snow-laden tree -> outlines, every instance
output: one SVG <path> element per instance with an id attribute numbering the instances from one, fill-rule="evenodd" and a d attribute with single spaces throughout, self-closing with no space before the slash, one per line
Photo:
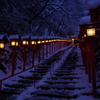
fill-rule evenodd
<path id="1" fill-rule="evenodd" d="M 76 34 L 77 32 L 78 23 L 78 19 L 83 16 L 84 7 L 83 3 L 84 4 L 82 0 L 0 0 L 0 34 L 5 33 L 9 34 L 7 35 L 14 34 L 22 34 L 20 35 L 26 34 L 42 36 L 43 35 L 54 35 L 66 37 L 67 35 Z"/>

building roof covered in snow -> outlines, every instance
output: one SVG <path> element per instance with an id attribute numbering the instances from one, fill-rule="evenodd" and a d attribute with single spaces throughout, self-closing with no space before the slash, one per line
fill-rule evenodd
<path id="1" fill-rule="evenodd" d="M 19 39 L 21 37 L 18 35 L 10 35 L 9 37 L 10 41 L 12 39 Z"/>
<path id="2" fill-rule="evenodd" d="M 8 38 L 7 34 L 1 34 L 0 37 L 0 41 L 2 41 L 9 42 L 9 38 Z"/>
<path id="3" fill-rule="evenodd" d="M 100 0 L 87 0 L 87 5 L 86 5 L 88 9 L 94 9 L 100 6 Z"/>
<path id="4" fill-rule="evenodd" d="M 79 25 L 86 24 L 87 24 L 91 23 L 91 19 L 90 16 L 85 16 L 79 19 Z"/>

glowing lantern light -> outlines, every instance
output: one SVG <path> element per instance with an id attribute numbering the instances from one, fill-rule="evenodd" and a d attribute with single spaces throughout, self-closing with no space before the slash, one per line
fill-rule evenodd
<path id="1" fill-rule="evenodd" d="M 41 41 L 38 41 L 38 44 L 41 44 Z"/>
<path id="2" fill-rule="evenodd" d="M 0 49 L 4 49 L 5 45 L 4 43 L 0 43 Z"/>
<path id="3" fill-rule="evenodd" d="M 87 29 L 87 36 L 95 36 L 95 28 L 89 28 L 91 29 Z"/>
<path id="4" fill-rule="evenodd" d="M 35 41 L 31 41 L 31 44 L 34 45 L 35 43 Z"/>

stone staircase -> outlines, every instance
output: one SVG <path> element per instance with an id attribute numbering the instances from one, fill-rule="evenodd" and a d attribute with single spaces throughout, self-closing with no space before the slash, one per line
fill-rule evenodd
<path id="1" fill-rule="evenodd" d="M 69 99 L 75 100 L 81 96 L 83 95 L 84 96 L 92 96 L 92 90 L 88 91 L 85 90 L 87 90 L 84 84 L 85 84 L 84 82 L 85 78 L 84 77 L 85 73 L 85 69 L 84 65 L 77 65 L 78 60 L 80 59 L 78 55 L 78 52 L 75 50 L 78 48 L 74 47 L 68 56 L 63 63 L 59 68 L 59 69 L 55 71 L 55 72 L 52 76 L 48 77 L 47 78 L 42 85 L 38 86 L 37 87 L 36 91 L 30 93 L 31 97 L 29 98 L 23 99 L 26 100 L 71 100 Z M 98 98 L 100 98 L 100 94 L 98 94 Z M 80 100 L 82 99 L 77 99 Z M 88 82 L 87 83 L 88 85 Z"/>
<path id="2" fill-rule="evenodd" d="M 63 54 L 65 57 L 65 59 L 62 59 L 62 53 L 55 55 L 54 59 L 46 59 L 46 60 L 45 64 L 42 64 L 36 67 L 35 70 L 33 70 L 27 71 L 31 74 L 27 75 L 18 75 L 18 80 L 14 79 L 12 80 L 12 84 L 7 84 L 9 83 L 4 84 L 5 86 L 5 87 L 1 92 L 0 96 L 0 100 L 16 100 L 22 92 L 23 93 L 26 89 L 26 92 L 28 88 L 33 85 L 35 86 L 35 88 L 34 92 L 31 92 L 29 93 L 30 97 L 28 98 L 24 98 L 23 100 L 72 100 L 70 99 L 75 100 L 81 96 L 91 96 L 92 98 L 92 94 L 91 85 L 85 80 L 87 80 L 85 76 L 85 69 L 84 65 L 79 63 L 80 57 L 77 50 L 77 46 L 74 46 L 71 50 L 68 56 L 63 53 Z M 54 66 L 52 66 L 55 61 L 59 61 L 57 63 L 62 60 L 61 66 L 59 63 L 58 65 L 60 65 L 55 71 L 54 69 L 54 73 L 51 74 L 50 73 L 52 67 L 56 67 Z M 44 77 L 46 79 L 42 81 L 42 83 L 43 84 L 35 85 L 40 82 Z M 100 93 L 98 93 L 98 100 L 100 99 Z M 99 85 L 97 86 L 98 90 L 100 88 Z M 49 73 L 50 74 L 49 76 L 45 76 Z M 87 92 L 87 88 L 89 89 Z M 19 100 L 18 98 L 17 100 Z M 23 99 L 19 99 L 21 100 Z M 81 100 L 80 98 L 79 100 Z"/>
<path id="3" fill-rule="evenodd" d="M 27 75 L 18 75 L 18 76 L 17 80 L 16 78 L 12 80 L 12 81 L 11 83 L 13 84 L 6 83 L 3 84 L 5 88 L 2 89 L 0 93 L 0 100 L 15 100 L 17 97 L 18 96 L 24 91 L 30 87 L 30 86 L 34 85 L 34 88 L 36 84 L 41 80 L 42 80 L 47 73 L 50 72 L 53 62 L 58 61 L 58 63 L 61 59 L 62 53 L 61 51 L 57 53 L 50 58 L 49 59 L 45 59 L 44 63 L 35 67 L 35 68 L 28 71 L 29 74 Z"/>

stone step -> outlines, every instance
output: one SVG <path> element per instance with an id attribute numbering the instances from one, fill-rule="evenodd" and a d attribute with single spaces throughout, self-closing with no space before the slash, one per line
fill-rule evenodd
<path id="1" fill-rule="evenodd" d="M 43 70 L 36 70 L 34 71 L 29 71 L 32 73 L 37 73 L 35 74 L 42 73 L 47 73 L 47 71 Z"/>
<path id="2" fill-rule="evenodd" d="M 22 79 L 26 79 L 35 80 L 33 79 L 38 80 L 42 79 L 42 77 L 40 76 L 17 76 Z"/>
<path id="3" fill-rule="evenodd" d="M 2 91 L 1 89 L 1 93 L 2 97 L 3 95 L 8 97 L 9 96 L 13 94 L 15 94 L 19 95 L 21 91 L 19 91 L 15 89 L 3 89 Z"/>
<path id="4" fill-rule="evenodd" d="M 6 87 L 18 89 L 23 88 L 21 89 L 26 89 L 26 88 L 30 86 L 25 84 L 20 84 L 16 83 L 18 84 L 11 84 L 13 85 L 5 84 L 4 83 L 5 87 Z"/>
<path id="5" fill-rule="evenodd" d="M 69 84 L 73 83 L 76 84 L 78 82 L 72 81 L 60 81 L 62 82 L 58 81 L 56 81 L 52 80 L 54 81 L 50 80 L 48 81 L 44 81 L 45 83 L 52 84 Z"/>
<path id="6" fill-rule="evenodd" d="M 58 86 L 52 86 L 48 85 L 50 86 L 43 86 L 37 87 L 37 89 L 48 90 L 52 89 L 63 90 L 76 90 L 77 89 L 78 90 L 85 89 L 85 87 L 75 87 L 65 86 L 61 87 L 60 85 Z"/>
<path id="7" fill-rule="evenodd" d="M 40 90 L 42 91 L 37 91 L 35 94 L 34 92 L 30 94 L 35 96 L 33 97 L 38 97 L 36 96 L 41 97 L 55 98 L 55 100 L 58 98 L 58 100 L 61 99 L 59 100 L 66 99 L 71 99 L 71 98 L 75 99 L 79 96 L 77 95 L 69 95 L 69 92 L 65 91 L 61 91 L 51 90 L 52 91 L 46 90 L 47 91 Z"/>
<path id="8" fill-rule="evenodd" d="M 18 80 L 19 84 L 20 83 L 30 84 L 34 82 L 33 80 Z"/>

